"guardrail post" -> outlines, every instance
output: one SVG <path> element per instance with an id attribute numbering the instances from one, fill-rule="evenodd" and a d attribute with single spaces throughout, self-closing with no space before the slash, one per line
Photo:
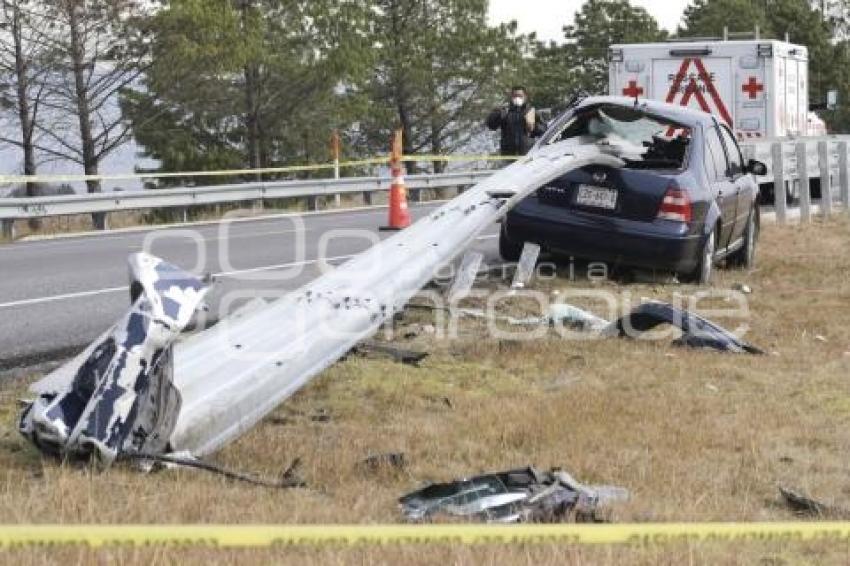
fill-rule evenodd
<path id="1" fill-rule="evenodd" d="M 365 191 L 362 193 L 363 201 L 365 206 L 371 206 L 373 205 L 373 201 L 372 197 L 373 193 L 370 191 Z"/>
<path id="2" fill-rule="evenodd" d="M 92 221 L 92 225 L 94 230 L 103 231 L 109 230 L 109 216 L 107 212 L 96 212 L 91 214 Z"/>
<path id="3" fill-rule="evenodd" d="M 0 220 L 0 237 L 11 240 L 15 239 L 15 229 L 14 220 Z"/>
<path id="4" fill-rule="evenodd" d="M 787 215 L 786 206 L 787 193 L 786 188 L 786 177 L 784 165 L 784 148 L 782 143 L 774 143 L 772 146 L 772 164 L 774 180 L 774 203 L 776 214 L 777 224 L 785 224 Z"/>
<path id="5" fill-rule="evenodd" d="M 808 171 L 807 149 L 805 141 L 797 144 L 796 148 L 797 164 L 797 172 L 800 185 L 800 219 L 801 223 L 808 223 L 811 219 L 811 190 Z"/>
<path id="6" fill-rule="evenodd" d="M 829 143 L 826 141 L 820 141 L 818 145 L 821 197 L 821 208 L 823 217 L 826 218 L 830 216 L 832 212 L 832 189 L 830 160 Z"/>
<path id="7" fill-rule="evenodd" d="M 338 180 L 340 177 L 340 138 L 338 130 L 335 129 L 332 134 L 331 145 L 331 149 L 333 160 L 334 179 Z M 341 208 L 341 195 L 337 193 L 334 197 L 334 203 L 336 208 Z"/>
<path id="8" fill-rule="evenodd" d="M 845 141 L 838 144 L 839 158 L 839 177 L 840 199 L 846 213 L 850 213 L 850 173 L 848 161 L 848 143 Z"/>
<path id="9" fill-rule="evenodd" d="M 318 209 L 318 197 L 314 196 L 308 196 L 307 199 L 307 209 L 310 211 L 317 211 Z"/>

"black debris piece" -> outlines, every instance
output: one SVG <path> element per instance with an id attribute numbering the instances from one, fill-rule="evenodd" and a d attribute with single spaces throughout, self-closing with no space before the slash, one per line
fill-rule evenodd
<path id="1" fill-rule="evenodd" d="M 357 346 L 357 351 L 367 355 L 377 355 L 389 357 L 396 362 L 417 367 L 421 361 L 428 357 L 429 353 L 409 350 L 386 344 L 380 344 L 373 342 L 365 342 Z"/>
<path id="2" fill-rule="evenodd" d="M 839 519 L 843 520 L 850 519 L 850 510 L 825 504 L 794 490 L 780 487 L 779 490 L 782 497 L 787 506 L 796 514 L 810 517 L 828 519 Z"/>
<path id="3" fill-rule="evenodd" d="M 675 343 L 691 347 L 714 349 L 720 351 L 737 353 L 764 354 L 762 350 L 743 341 L 727 330 L 693 313 L 679 309 L 670 304 L 659 302 L 649 302 L 640 305 L 628 315 L 616 321 L 613 325 L 613 332 L 620 336 L 630 336 L 651 330 L 663 324 L 670 324 L 682 330 L 683 336 Z"/>

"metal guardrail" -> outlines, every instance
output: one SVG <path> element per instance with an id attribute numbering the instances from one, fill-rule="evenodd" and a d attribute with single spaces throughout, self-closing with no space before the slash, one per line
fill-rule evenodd
<path id="1" fill-rule="evenodd" d="M 371 193 L 390 190 L 391 179 L 380 177 L 300 180 L 292 181 L 263 181 L 235 184 L 161 189 L 131 192 L 83 194 L 22 198 L 0 198 L 0 222 L 3 236 L 12 237 L 14 220 L 59 216 L 160 208 L 187 208 L 193 206 L 236 202 L 308 197 L 308 208 L 315 209 L 317 205 L 315 197 L 358 193 L 363 194 L 366 204 L 371 204 Z M 406 178 L 406 183 L 416 201 L 418 190 L 434 188 L 450 188 L 473 185 L 494 172 L 486 170 L 426 175 L 411 175 Z"/>
<path id="2" fill-rule="evenodd" d="M 850 171 L 848 167 L 850 144 L 850 136 L 827 136 L 827 137 L 767 140 L 760 142 L 747 142 L 740 144 L 746 159 L 754 159 L 764 162 L 768 168 L 768 175 L 756 178 L 762 187 L 770 187 L 772 190 L 777 222 L 781 224 L 788 220 L 788 200 L 799 201 L 800 221 L 807 222 L 811 219 L 813 208 L 812 180 L 819 180 L 821 198 L 820 211 L 826 217 L 833 212 L 837 200 L 846 211 L 850 211 Z"/>
<path id="3" fill-rule="evenodd" d="M 163 189 L 132 192 L 85 194 L 24 198 L 0 198 L 0 237 L 14 237 L 14 221 L 23 219 L 160 208 L 188 208 L 192 206 L 289 198 L 308 198 L 308 209 L 317 209 L 316 197 L 361 193 L 367 205 L 372 205 L 372 193 L 390 190 L 390 178 L 367 177 L 360 178 L 323 179 L 288 181 L 263 181 L 234 184 Z M 799 200 L 801 221 L 809 221 L 812 213 L 811 180 L 828 178 L 828 183 L 822 183 L 822 196 L 821 209 L 824 215 L 831 215 L 836 197 L 846 210 L 850 210 L 850 136 L 830 136 L 814 138 L 748 140 L 740 143 L 745 159 L 756 159 L 767 164 L 768 175 L 756 178 L 762 187 L 772 187 L 775 200 L 777 221 L 782 224 L 787 218 L 787 202 L 784 196 Z M 494 173 L 487 170 L 440 174 L 407 176 L 407 181 L 413 200 L 417 200 L 419 190 L 431 188 L 451 188 L 470 185 Z"/>

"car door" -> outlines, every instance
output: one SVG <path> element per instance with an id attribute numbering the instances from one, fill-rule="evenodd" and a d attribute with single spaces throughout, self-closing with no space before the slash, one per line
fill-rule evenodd
<path id="1" fill-rule="evenodd" d="M 728 128 L 724 124 L 721 128 L 721 135 L 725 145 L 730 169 L 730 175 L 735 187 L 737 197 L 736 220 L 731 239 L 731 244 L 738 245 L 741 241 L 755 197 L 756 185 L 746 172 L 743 157 L 737 142 Z"/>
<path id="2" fill-rule="evenodd" d="M 716 235 L 718 251 L 724 249 L 729 245 L 735 223 L 738 196 L 736 186 L 729 173 L 729 166 L 719 128 L 716 123 L 706 130 L 705 167 L 710 186 L 721 213 L 721 223 L 720 232 Z"/>

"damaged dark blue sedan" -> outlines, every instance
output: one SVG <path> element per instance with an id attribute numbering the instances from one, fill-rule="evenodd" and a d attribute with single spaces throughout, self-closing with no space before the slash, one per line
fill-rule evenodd
<path id="1" fill-rule="evenodd" d="M 612 265 L 676 272 L 684 281 L 709 284 L 714 265 L 725 259 L 727 264 L 752 267 L 759 230 L 758 186 L 752 175 L 766 174 L 765 164 L 752 160 L 745 164 L 737 142 L 728 127 L 709 114 L 669 104 L 618 97 L 593 97 L 584 99 L 558 118 L 537 144 L 544 145 L 573 139 L 578 144 L 594 144 L 624 160 L 625 167 L 618 169 L 601 166 L 590 166 L 574 171 L 538 190 L 508 213 L 500 234 L 500 254 L 509 262 L 518 260 L 525 242 L 533 242 L 550 251 L 569 256 L 606 262 Z"/>

